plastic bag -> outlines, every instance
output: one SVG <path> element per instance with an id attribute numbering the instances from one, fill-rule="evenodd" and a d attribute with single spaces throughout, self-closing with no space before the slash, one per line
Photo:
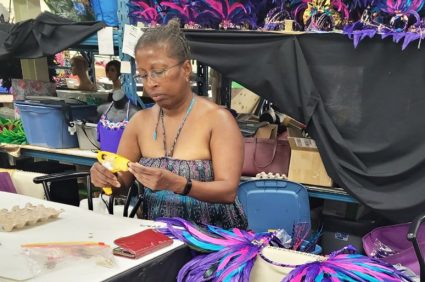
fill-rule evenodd
<path id="1" fill-rule="evenodd" d="M 369 256 L 380 259 L 384 258 L 397 254 L 398 252 L 394 250 L 390 247 L 381 242 L 379 239 L 375 239 L 374 246 Z"/>
<path id="2" fill-rule="evenodd" d="M 30 263 L 30 267 L 34 273 L 38 275 L 41 273 L 73 266 L 77 263 L 93 263 L 93 264 L 109 268 L 115 267 L 115 260 L 110 246 L 100 242 L 53 242 L 51 243 L 35 243 L 22 245 L 25 254 L 29 259 Z"/>

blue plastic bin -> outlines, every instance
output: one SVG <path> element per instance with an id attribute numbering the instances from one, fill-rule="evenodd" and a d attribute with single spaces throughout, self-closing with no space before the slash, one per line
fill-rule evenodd
<path id="1" fill-rule="evenodd" d="M 108 26 L 118 26 L 119 23 L 118 18 L 117 12 L 118 6 L 118 0 L 90 0 L 91 5 L 95 15 L 96 20 L 105 22 Z"/>
<path id="2" fill-rule="evenodd" d="M 55 104 L 50 101 L 47 105 L 42 102 L 32 101 L 16 101 L 15 105 L 19 110 L 27 140 L 29 144 L 45 147 L 54 148 L 73 148 L 78 147 L 78 140 L 76 134 L 71 135 L 68 129 L 68 122 L 63 109 L 64 105 L 59 103 Z M 95 117 L 96 115 L 96 106 L 92 105 L 70 104 L 70 118 L 83 120 Z"/>
<path id="3" fill-rule="evenodd" d="M 305 222 L 310 226 L 311 221 L 310 214 L 309 199 L 307 189 L 301 184 L 289 181 L 269 179 L 263 180 L 254 180 L 241 183 L 238 192 L 238 197 L 240 201 L 248 219 L 248 227 L 255 232 L 266 232 L 270 229 L 284 229 L 288 234 L 292 234 L 293 224 Z"/>

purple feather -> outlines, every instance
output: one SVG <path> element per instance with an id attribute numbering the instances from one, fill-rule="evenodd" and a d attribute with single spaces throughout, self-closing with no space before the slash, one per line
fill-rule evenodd
<path id="1" fill-rule="evenodd" d="M 351 9 L 364 8 L 369 6 L 370 5 L 375 1 L 373 0 L 354 0 L 349 3 L 350 10 Z"/>
<path id="2" fill-rule="evenodd" d="M 330 281 L 340 282 L 345 281 L 357 281 L 361 282 L 376 281 L 387 282 L 406 281 L 412 281 L 411 279 L 396 269 L 391 265 L 382 261 L 357 254 L 353 254 L 354 248 L 349 246 L 341 250 L 333 253 L 324 261 L 317 261 L 297 266 L 281 265 L 287 267 L 295 267 L 282 282 L 306 282 L 323 281 L 327 279 Z"/>
<path id="3" fill-rule="evenodd" d="M 131 22 L 134 24 L 138 22 L 142 22 L 149 25 L 149 26 L 154 27 L 158 24 L 164 23 L 163 21 L 164 15 L 161 14 L 163 9 L 158 5 L 153 3 L 149 3 L 149 4 L 144 1 L 138 0 L 134 0 L 129 2 L 128 7 L 129 5 L 129 17 L 131 18 Z"/>
<path id="4" fill-rule="evenodd" d="M 369 38 L 373 38 L 377 33 L 378 32 L 377 27 L 370 25 L 368 25 L 360 21 L 347 25 L 344 28 L 343 33 L 347 35 L 350 39 L 353 39 L 354 47 L 357 48 L 358 44 L 364 39 L 368 37 Z"/>
<path id="5" fill-rule="evenodd" d="M 204 11 L 207 10 L 211 12 L 212 17 L 218 20 L 220 25 L 225 29 L 229 28 L 233 28 L 238 25 L 241 25 L 247 22 L 253 27 L 257 26 L 255 17 L 251 16 L 248 12 L 253 10 L 250 2 L 244 4 L 237 2 L 230 3 L 230 0 L 203 0 L 204 6 Z"/>
<path id="6" fill-rule="evenodd" d="M 167 223 L 167 229 L 161 228 L 160 231 L 166 234 L 171 234 L 176 238 L 180 239 L 191 247 L 197 250 L 210 253 L 199 256 L 188 263 L 180 270 L 177 281 L 184 281 L 248 281 L 250 272 L 257 256 L 261 249 L 269 244 L 275 233 L 261 233 L 257 234 L 239 229 L 227 230 L 208 225 L 202 229 L 180 218 L 160 218 L 156 220 Z"/>
<path id="7" fill-rule="evenodd" d="M 402 47 L 402 50 L 404 50 L 411 42 L 416 40 L 419 39 L 423 39 L 419 33 L 415 32 L 407 32 L 405 35 Z"/>
<path id="8" fill-rule="evenodd" d="M 392 34 L 393 40 L 396 43 L 398 43 L 404 38 L 405 34 L 404 32 L 395 32 Z"/>
<path id="9" fill-rule="evenodd" d="M 262 233 L 256 234 L 237 229 L 231 231 L 208 225 L 201 231 L 197 226 L 179 218 L 161 218 L 157 221 L 166 222 L 168 230 L 160 229 L 168 234 L 172 234 L 190 246 L 211 253 L 199 255 L 183 266 L 178 275 L 177 281 L 197 282 L 202 281 L 249 281 L 250 273 L 257 255 L 276 266 L 295 268 L 283 281 L 299 282 L 328 281 L 372 281 L 380 281 L 393 282 L 403 280 L 412 281 L 392 266 L 379 260 L 352 253 L 356 250 L 349 246 L 340 251 L 333 253 L 324 261 L 318 261 L 301 265 L 280 264 L 263 257 L 260 250 L 269 244 L 271 239 L 275 237 L 277 233 Z M 214 248 L 219 251 L 211 252 Z"/>

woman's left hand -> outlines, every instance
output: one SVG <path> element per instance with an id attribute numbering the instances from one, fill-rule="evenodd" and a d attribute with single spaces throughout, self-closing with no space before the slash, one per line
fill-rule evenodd
<path id="1" fill-rule="evenodd" d="M 142 185 L 154 191 L 165 190 L 169 190 L 174 192 L 179 193 L 183 190 L 187 180 L 183 177 L 175 174 L 165 169 L 159 168 L 146 167 L 138 163 L 133 162 L 129 164 L 129 170 Z"/>

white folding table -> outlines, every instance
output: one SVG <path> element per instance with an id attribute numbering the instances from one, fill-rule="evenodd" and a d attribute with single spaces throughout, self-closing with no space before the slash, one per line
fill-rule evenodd
<path id="1" fill-rule="evenodd" d="M 8 232 L 0 230 L 0 281 L 9 281 L 5 278 L 23 278 L 29 275 L 29 270 L 22 252 L 21 244 L 44 242 L 65 242 L 86 241 L 103 242 L 114 248 L 113 241 L 117 238 L 130 235 L 148 228 L 146 224 L 151 222 L 117 216 L 100 214 L 81 208 L 38 199 L 12 193 L 0 192 L 0 209 L 10 209 L 16 205 L 24 207 L 26 203 L 32 203 L 33 205 L 42 204 L 47 207 L 65 210 L 56 219 Z M 116 265 L 111 268 L 89 263 L 76 262 L 74 266 L 72 263 L 62 268 L 52 270 L 31 278 L 31 281 L 41 281 L 45 282 L 52 281 L 89 281 L 120 280 L 124 278 L 128 281 L 147 274 L 143 267 L 151 261 L 157 260 L 155 264 L 161 264 L 161 258 L 165 258 L 173 253 L 179 253 L 171 260 L 175 264 L 177 260 L 181 260 L 175 268 L 182 266 L 191 256 L 182 254 L 183 246 L 182 242 L 174 240 L 173 245 L 136 260 L 114 256 Z M 167 275 L 175 279 L 176 273 Z M 147 280 L 158 281 L 154 276 Z M 173 269 L 163 269 L 164 273 Z M 136 273 L 131 276 L 132 271 Z M 185 250 L 186 254 L 190 252 Z"/>

